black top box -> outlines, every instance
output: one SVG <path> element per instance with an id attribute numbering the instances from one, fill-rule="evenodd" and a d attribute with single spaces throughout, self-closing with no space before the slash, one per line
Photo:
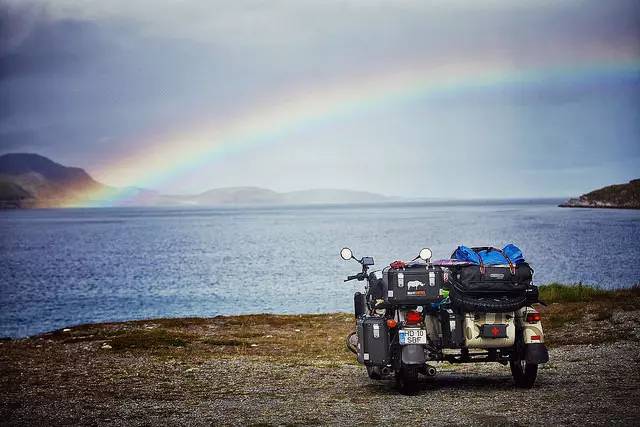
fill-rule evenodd
<path id="1" fill-rule="evenodd" d="M 384 290 L 383 297 L 386 303 L 394 305 L 423 305 L 439 301 L 442 297 L 442 291 L 444 283 L 444 274 L 441 267 L 429 265 L 417 265 L 415 266 L 410 266 L 400 269 L 395 269 L 388 267 L 383 270 L 383 278 Z"/>

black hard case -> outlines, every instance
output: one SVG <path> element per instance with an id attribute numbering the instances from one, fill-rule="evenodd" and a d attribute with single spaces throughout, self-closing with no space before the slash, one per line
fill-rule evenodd
<path id="1" fill-rule="evenodd" d="M 391 359 L 389 341 L 389 333 L 385 318 L 369 316 L 362 316 L 357 321 L 358 351 L 357 357 L 358 362 L 370 366 L 384 366 L 390 363 Z"/>
<path id="2" fill-rule="evenodd" d="M 418 266 L 412 266 L 401 269 L 395 269 L 388 267 L 383 270 L 383 297 L 386 303 L 393 305 L 423 305 L 435 302 L 441 299 L 441 290 L 444 284 L 444 274 L 441 267 L 429 265 L 420 265 Z"/>

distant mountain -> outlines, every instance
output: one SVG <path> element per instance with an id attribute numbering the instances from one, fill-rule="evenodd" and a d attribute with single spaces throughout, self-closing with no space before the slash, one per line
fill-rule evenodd
<path id="1" fill-rule="evenodd" d="M 23 207 L 101 206 L 231 206 L 276 205 L 333 204 L 356 203 L 371 203 L 395 200 L 384 196 L 367 192 L 331 189 L 320 189 L 280 193 L 272 190 L 256 187 L 233 187 L 213 189 L 196 195 L 168 195 L 137 187 L 116 188 L 105 185 L 93 179 L 87 172 L 80 168 L 63 166 L 45 157 L 35 154 L 15 153 L 0 156 L 0 208 Z M 90 200 L 90 196 L 100 194 L 100 200 Z"/>
<path id="2" fill-rule="evenodd" d="M 312 189 L 310 190 L 296 191 L 283 194 L 283 202 L 289 204 L 332 204 L 355 203 L 371 203 L 388 201 L 392 198 L 378 194 L 368 192 L 347 190 L 327 189 Z"/>
<path id="3" fill-rule="evenodd" d="M 257 187 L 228 187 L 209 190 L 200 194 L 193 196 L 187 196 L 183 198 L 191 204 L 215 206 L 216 205 L 252 205 L 280 203 L 281 199 L 281 194 L 271 190 Z"/>
<path id="4" fill-rule="evenodd" d="M 96 181 L 86 172 L 80 168 L 63 166 L 41 155 L 26 153 L 13 153 L 0 156 L 0 181 L 6 191 L 11 193 L 2 194 L 1 199 L 5 200 L 20 193 L 24 196 L 20 205 L 46 207 L 59 206 L 90 192 L 104 191 L 110 188 Z"/>
<path id="5" fill-rule="evenodd" d="M 377 202 L 386 201 L 387 197 L 371 193 L 345 190 L 321 189 L 280 193 L 272 190 L 256 187 L 231 187 L 210 190 L 195 196 L 182 197 L 182 202 L 191 204 L 208 206 L 223 205 L 262 205 L 267 204 L 271 205 L 284 204 L 290 205 L 358 203 Z"/>
<path id="6" fill-rule="evenodd" d="M 573 198 L 560 205 L 560 207 L 576 207 L 599 208 L 613 208 L 640 209 L 640 179 L 636 179 L 624 184 L 618 184 L 605 187 L 583 195 L 578 198 Z"/>

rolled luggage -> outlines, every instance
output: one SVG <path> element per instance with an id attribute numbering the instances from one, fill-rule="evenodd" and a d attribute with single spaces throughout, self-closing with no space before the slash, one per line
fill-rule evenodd
<path id="1" fill-rule="evenodd" d="M 461 245 L 452 255 L 452 259 L 467 262 L 449 267 L 450 272 L 449 277 L 450 292 L 449 296 L 454 307 L 464 312 L 507 312 L 514 311 L 532 302 L 531 296 L 538 294 L 528 291 L 533 287 L 532 283 L 533 269 L 525 262 L 519 249 L 513 245 L 508 245 L 502 250 L 491 247 L 480 247 L 468 248 Z M 517 259 L 514 263 L 508 253 L 517 255 Z"/>

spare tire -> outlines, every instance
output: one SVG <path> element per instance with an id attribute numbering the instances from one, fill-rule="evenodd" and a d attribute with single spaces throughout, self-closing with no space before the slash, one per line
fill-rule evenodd
<path id="1" fill-rule="evenodd" d="M 450 298 L 454 307 L 464 312 L 509 312 L 514 311 L 526 305 L 526 297 L 524 294 L 518 295 L 505 295 L 481 296 L 483 297 L 467 295 L 454 288 L 450 292 Z"/>

